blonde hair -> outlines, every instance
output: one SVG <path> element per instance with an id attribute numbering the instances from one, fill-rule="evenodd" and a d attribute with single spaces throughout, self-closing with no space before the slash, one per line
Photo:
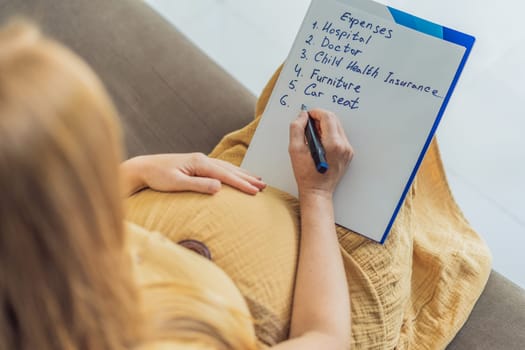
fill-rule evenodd
<path id="1" fill-rule="evenodd" d="M 0 31 L 0 194 L 3 198 L 0 202 L 0 350 L 15 349 L 126 349 L 139 348 L 149 341 L 174 339 L 182 343 L 202 343 L 217 349 L 255 349 L 255 340 L 239 328 L 245 317 L 215 306 L 205 291 L 186 286 L 183 280 L 167 285 L 150 286 L 146 291 L 139 291 L 133 279 L 130 259 L 126 251 L 120 182 L 118 176 L 121 153 L 121 137 L 115 109 L 102 85 L 93 72 L 74 54 L 60 45 L 42 36 L 34 26 L 22 21 L 15 21 Z"/>

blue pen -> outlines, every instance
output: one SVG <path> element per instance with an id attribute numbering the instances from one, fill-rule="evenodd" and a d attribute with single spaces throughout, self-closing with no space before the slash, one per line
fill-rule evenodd
<path id="1" fill-rule="evenodd" d="M 328 164 L 326 160 L 325 151 L 320 139 L 317 129 L 315 125 L 315 121 L 311 117 L 306 106 L 303 104 L 301 108 L 303 112 L 304 111 L 308 113 L 308 119 L 307 124 L 305 130 L 305 134 L 308 145 L 317 170 L 319 173 L 324 174 L 328 169 Z"/>

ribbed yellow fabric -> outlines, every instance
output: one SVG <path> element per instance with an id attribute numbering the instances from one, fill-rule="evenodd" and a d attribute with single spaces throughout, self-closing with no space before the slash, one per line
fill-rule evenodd
<path id="1" fill-rule="evenodd" d="M 205 296 L 220 316 L 222 311 L 227 315 L 235 314 L 242 315 L 238 320 L 236 328 L 238 332 L 242 331 L 255 341 L 255 336 L 252 320 L 246 303 L 238 289 L 228 276 L 218 267 L 199 255 L 176 244 L 159 233 L 155 232 L 150 232 L 132 223 L 127 223 L 127 249 L 131 258 L 136 283 L 143 290 L 142 298 L 152 298 L 153 303 L 146 300 L 146 305 L 150 306 L 154 305 L 154 309 L 147 309 L 155 315 L 155 323 L 171 322 L 171 319 L 188 317 L 188 312 L 193 313 L 195 309 L 182 307 L 186 303 L 195 301 L 194 296 L 172 294 L 178 288 L 168 289 L 163 288 L 175 285 L 179 286 L 183 285 L 199 291 L 205 292 Z M 140 350 L 166 349 L 205 350 L 212 350 L 211 345 L 198 344 L 186 341 L 171 340 L 145 344 Z M 156 293 L 148 293 L 151 286 L 156 286 Z"/>
<path id="2" fill-rule="evenodd" d="M 491 256 L 485 244 L 464 218 L 449 189 L 435 140 L 429 150 L 385 244 L 380 245 L 340 227 L 337 231 L 346 270 L 352 308 L 352 349 L 444 349 L 463 325 L 482 291 L 491 270 Z M 253 197 L 226 187 L 214 196 L 185 193 L 171 194 L 144 191 L 128 200 L 128 219 L 151 230 L 159 231 L 175 241 L 191 238 L 205 242 L 212 251 L 214 262 L 230 276 L 245 298 L 256 322 L 255 329 L 260 340 L 269 346 L 286 339 L 290 317 L 299 230 L 298 204 L 294 198 L 271 188 Z M 258 100 L 255 120 L 244 128 L 226 136 L 210 155 L 240 165 L 279 74 L 278 69 Z"/>
<path id="3" fill-rule="evenodd" d="M 189 192 L 169 194 L 150 191 L 144 191 L 128 199 L 128 219 L 150 230 L 161 232 L 167 237 L 176 242 L 186 239 L 194 239 L 205 243 L 210 249 L 214 263 L 230 276 L 243 295 L 256 321 L 255 327 L 258 336 L 265 344 L 274 344 L 287 338 L 296 264 L 299 232 L 297 205 L 296 200 L 290 196 L 272 189 L 268 189 L 254 197 L 225 186 L 220 192 L 212 196 Z M 191 273 L 200 274 L 197 266 Z"/>

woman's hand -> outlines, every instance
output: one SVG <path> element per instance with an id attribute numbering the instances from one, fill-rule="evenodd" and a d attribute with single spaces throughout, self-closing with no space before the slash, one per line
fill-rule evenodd
<path id="1" fill-rule="evenodd" d="M 323 174 L 318 173 L 304 137 L 308 116 L 305 111 L 290 125 L 290 141 L 289 150 L 296 179 L 299 189 L 301 224 L 301 233 L 299 257 L 296 275 L 289 337 L 291 339 L 276 346 L 275 350 L 316 349 L 348 349 L 351 339 L 350 302 L 347 281 L 334 223 L 333 192 L 351 160 L 353 152 L 340 123 L 334 114 L 323 110 L 313 110 L 309 113 L 315 121 L 324 147 L 329 169 Z"/>
<path id="2" fill-rule="evenodd" d="M 299 196 L 313 192 L 332 196 L 337 184 L 348 166 L 353 156 L 353 150 L 337 117 L 333 113 L 319 109 L 314 109 L 309 112 L 311 117 L 315 120 L 320 135 L 321 141 L 325 149 L 327 162 L 329 166 L 327 172 L 322 174 L 317 171 L 308 146 L 305 141 L 305 129 L 309 114 L 303 111 L 295 121 L 290 124 L 290 136 L 289 151 L 295 176 L 298 186 Z"/>
<path id="3" fill-rule="evenodd" d="M 246 193 L 254 195 L 266 187 L 265 183 L 259 178 L 249 174 L 244 170 L 227 162 L 221 160 L 210 158 L 201 153 L 190 153 L 186 154 L 164 154 L 141 156 L 130 159 L 121 164 L 121 170 L 124 180 L 125 194 L 130 195 L 141 189 L 148 187 L 158 191 L 172 192 L 177 191 L 193 191 L 208 194 L 213 194 L 219 191 L 223 182 Z"/>

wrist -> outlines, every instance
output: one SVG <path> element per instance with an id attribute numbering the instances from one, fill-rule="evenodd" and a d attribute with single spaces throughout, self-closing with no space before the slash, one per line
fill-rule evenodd
<path id="1" fill-rule="evenodd" d="M 313 188 L 309 188 L 311 189 L 307 189 L 299 190 L 299 200 L 312 199 L 317 199 L 333 201 L 333 192 L 328 190 Z"/>
<path id="2" fill-rule="evenodd" d="M 312 191 L 306 191 L 300 192 L 299 197 L 300 212 L 301 216 L 302 231 L 305 236 L 309 232 L 333 232 L 332 228 L 335 222 L 335 218 L 332 193 L 321 190 L 314 190 Z M 307 229 L 302 225 L 306 225 L 307 228 L 316 228 L 313 230 Z M 331 227 L 328 231 L 327 227 Z"/>
<path id="3" fill-rule="evenodd" d="M 147 170 L 143 161 L 143 156 L 138 156 L 129 159 L 123 162 L 120 167 L 121 174 L 123 181 L 124 192 L 127 197 L 142 189 L 146 187 L 145 174 Z"/>
<path id="4" fill-rule="evenodd" d="M 310 190 L 299 192 L 299 202 L 301 210 L 301 215 L 311 211 L 319 212 L 323 212 L 329 217 L 333 217 L 333 196 L 332 192 L 321 190 Z"/>

